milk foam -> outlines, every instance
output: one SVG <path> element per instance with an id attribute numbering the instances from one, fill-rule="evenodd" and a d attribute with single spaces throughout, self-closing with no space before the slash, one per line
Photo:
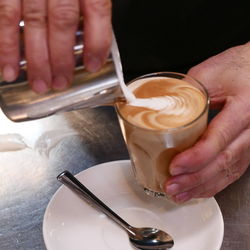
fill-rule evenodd
<path id="1" fill-rule="evenodd" d="M 187 124 L 198 117 L 202 112 L 206 104 L 206 100 L 204 95 L 201 91 L 190 84 L 182 80 L 163 77 L 149 77 L 151 78 L 141 79 L 133 82 L 128 86 L 130 91 L 134 93 L 136 97 L 135 99 L 126 103 L 120 110 L 123 115 L 131 122 L 144 127 L 152 129 L 163 129 L 177 127 Z"/>
<path id="2" fill-rule="evenodd" d="M 167 108 L 174 104 L 174 102 L 172 98 L 168 96 L 159 96 L 161 97 L 142 98 L 135 98 L 128 100 L 127 99 L 128 105 L 140 107 L 143 107 L 155 110 L 162 110 Z M 149 80 L 149 79 L 141 79 L 134 82 L 127 87 L 128 91 L 132 93 L 138 88 L 146 82 L 150 81 Z M 156 78 L 151 77 L 150 79 L 154 79 Z"/>
<path id="3" fill-rule="evenodd" d="M 118 46 L 114 35 L 113 33 L 113 38 L 111 46 L 111 51 L 116 72 L 119 82 L 121 89 L 125 98 L 129 103 L 133 102 L 136 98 L 132 91 L 129 90 L 124 81 L 123 72 L 120 56 Z"/>

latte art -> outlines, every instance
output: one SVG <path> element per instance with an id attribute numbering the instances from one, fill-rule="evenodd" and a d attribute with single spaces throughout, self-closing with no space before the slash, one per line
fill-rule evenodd
<path id="1" fill-rule="evenodd" d="M 197 118 L 203 111 L 206 104 L 206 99 L 203 93 L 198 89 L 183 80 L 161 77 L 153 77 L 135 81 L 136 82 L 130 83 L 129 88 L 139 100 L 137 103 L 135 98 L 135 101 L 131 103 L 123 103 L 118 106 L 122 116 L 131 123 L 148 129 L 164 129 L 180 127 L 189 123 Z"/>

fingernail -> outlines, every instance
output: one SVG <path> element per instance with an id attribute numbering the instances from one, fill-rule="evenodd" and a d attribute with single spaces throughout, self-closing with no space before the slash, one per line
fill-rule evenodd
<path id="1" fill-rule="evenodd" d="M 86 66 L 87 70 L 94 73 L 95 72 L 96 72 L 101 69 L 102 63 L 101 59 L 99 57 L 95 56 L 88 55 L 87 57 Z"/>
<path id="2" fill-rule="evenodd" d="M 48 91 L 48 87 L 46 83 L 44 82 L 46 81 L 40 80 L 34 80 L 32 83 L 32 89 L 37 93 L 44 93 Z"/>
<path id="3" fill-rule="evenodd" d="M 67 87 L 68 85 L 68 80 L 63 76 L 58 76 L 54 78 L 53 83 L 53 89 L 60 90 L 61 90 Z"/>
<path id="4" fill-rule="evenodd" d="M 175 196 L 175 201 L 179 203 L 182 203 L 187 201 L 191 198 L 188 192 L 184 192 L 184 193 L 179 194 Z"/>
<path id="5" fill-rule="evenodd" d="M 11 65 L 5 65 L 2 72 L 4 80 L 8 82 L 14 81 L 16 78 L 16 73 L 14 69 Z"/>
<path id="6" fill-rule="evenodd" d="M 179 187 L 179 185 L 177 184 L 171 184 L 167 186 L 166 189 L 166 193 L 170 195 L 174 195 L 178 193 Z"/>

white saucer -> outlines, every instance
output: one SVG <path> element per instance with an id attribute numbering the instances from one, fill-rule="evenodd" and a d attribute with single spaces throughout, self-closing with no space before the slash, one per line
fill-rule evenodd
<path id="1" fill-rule="evenodd" d="M 104 163 L 88 169 L 78 174 L 77 178 L 93 192 L 97 196 L 128 222 L 132 225 L 137 227 L 144 226 L 150 226 L 165 230 L 173 236 L 175 244 L 172 250 L 219 250 L 223 241 L 224 225 L 222 215 L 218 205 L 214 198 L 196 200 L 183 205 L 176 205 L 164 199 L 148 197 L 135 183 L 129 160 Z M 96 210 L 79 198 L 63 185 L 55 194 L 48 205 L 44 216 L 43 227 L 43 233 L 46 246 L 48 250 L 129 250 L 133 249 L 129 242 L 126 232 L 100 212 Z"/>

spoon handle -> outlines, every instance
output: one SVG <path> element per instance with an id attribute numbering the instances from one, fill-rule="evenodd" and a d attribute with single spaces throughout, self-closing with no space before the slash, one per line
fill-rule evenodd
<path id="1" fill-rule="evenodd" d="M 63 172 L 57 176 L 57 180 L 58 180 L 70 189 L 75 193 L 81 198 L 91 205 L 95 205 L 93 206 L 98 209 L 105 214 L 114 221 L 126 230 L 133 235 L 135 234 L 133 231 L 133 227 L 131 226 L 125 221 L 106 205 L 99 199 L 88 189 L 79 181 L 68 171 Z"/>

